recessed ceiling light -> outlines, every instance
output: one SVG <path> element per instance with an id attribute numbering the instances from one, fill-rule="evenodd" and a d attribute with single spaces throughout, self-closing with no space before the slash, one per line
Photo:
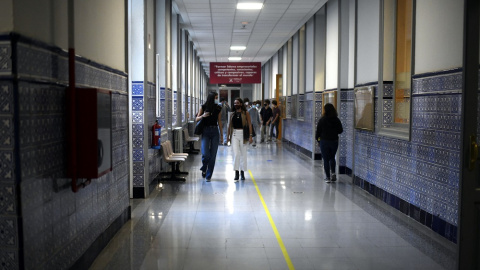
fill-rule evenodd
<path id="1" fill-rule="evenodd" d="M 228 57 L 228 60 L 233 61 L 238 61 L 242 59 L 241 57 Z"/>
<path id="2" fill-rule="evenodd" d="M 230 50 L 245 50 L 246 48 L 246 46 L 232 46 L 231 45 Z"/>
<path id="3" fill-rule="evenodd" d="M 262 9 L 263 5 L 262 3 L 237 3 L 237 9 L 253 9 L 257 10 Z"/>

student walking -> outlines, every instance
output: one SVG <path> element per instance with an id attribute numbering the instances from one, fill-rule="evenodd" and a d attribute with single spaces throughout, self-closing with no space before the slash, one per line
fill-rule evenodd
<path id="1" fill-rule="evenodd" d="M 247 169 L 247 142 L 251 143 L 253 142 L 252 135 L 252 128 L 250 115 L 247 111 L 241 98 L 236 98 L 234 102 L 234 112 L 231 116 L 228 129 L 228 137 L 227 141 L 230 142 L 233 147 L 235 176 L 234 181 L 239 181 L 239 169 L 240 171 L 241 180 L 245 180 L 244 171 L 248 170 Z M 247 133 L 244 131 L 246 129 Z"/>
<path id="2" fill-rule="evenodd" d="M 331 103 L 327 103 L 324 107 L 324 113 L 318 122 L 316 132 L 316 138 L 319 143 L 322 156 L 324 163 L 324 170 L 326 177 L 324 182 L 328 183 L 336 181 L 336 165 L 335 156 L 338 149 L 338 145 L 339 135 L 343 132 L 343 128 L 341 122 L 338 117 L 338 114 L 335 108 Z"/>
<path id="3" fill-rule="evenodd" d="M 277 138 L 278 138 L 280 118 L 281 112 L 277 105 L 277 101 L 275 100 L 272 101 L 273 106 L 272 113 L 272 119 L 270 127 L 270 135 L 272 139 L 273 142 L 276 142 Z M 275 134 L 274 132 L 275 129 Z"/>
<path id="4" fill-rule="evenodd" d="M 249 103 L 245 102 L 246 107 L 251 119 L 252 127 L 252 128 L 255 132 L 254 133 L 255 136 L 252 137 L 253 141 L 252 146 L 255 147 L 256 147 L 257 136 L 255 135 L 260 131 L 259 128 L 261 124 L 259 115 L 258 111 L 255 106 L 255 101 L 253 105 L 253 106 Z"/>
<path id="5" fill-rule="evenodd" d="M 231 110 L 231 109 L 227 102 L 225 98 L 221 98 L 220 103 L 221 101 L 221 117 L 223 128 L 222 130 L 223 140 L 219 143 L 226 146 L 227 144 L 227 136 L 228 118 L 228 114 Z"/>
<path id="6" fill-rule="evenodd" d="M 269 134 L 265 134 L 269 132 L 269 127 L 272 116 L 272 110 L 269 105 L 270 105 L 270 101 L 268 99 L 264 101 L 264 105 L 260 111 L 260 115 L 262 123 L 261 132 L 261 139 L 260 143 L 264 142 L 265 141 L 265 137 L 267 137 L 267 142 L 269 139 Z"/>
<path id="7" fill-rule="evenodd" d="M 223 135 L 220 131 L 222 130 L 221 111 L 221 107 L 218 103 L 218 94 L 215 92 L 210 92 L 206 101 L 201 107 L 196 117 L 196 121 L 200 120 L 205 121 L 201 141 L 202 162 L 202 166 L 200 169 L 202 172 L 202 177 L 205 177 L 207 182 L 211 182 L 212 175 L 214 170 L 217 151 L 218 149 L 219 141 L 223 141 Z"/>

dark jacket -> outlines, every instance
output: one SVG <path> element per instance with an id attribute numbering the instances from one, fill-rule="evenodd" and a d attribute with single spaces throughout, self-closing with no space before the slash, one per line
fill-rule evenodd
<path id="1" fill-rule="evenodd" d="M 338 117 L 334 116 L 335 117 L 328 117 L 324 116 L 319 119 L 317 126 L 316 135 L 316 139 L 320 138 L 322 140 L 330 140 L 334 141 L 339 139 L 338 134 L 340 134 L 343 132 L 343 128 L 341 122 Z"/>

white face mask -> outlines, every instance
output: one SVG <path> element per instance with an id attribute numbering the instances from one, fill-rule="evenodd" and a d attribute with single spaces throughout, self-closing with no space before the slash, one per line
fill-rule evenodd
<path id="1" fill-rule="evenodd" d="M 219 100 L 217 99 L 213 100 L 216 102 L 214 103 L 218 105 L 219 104 Z"/>

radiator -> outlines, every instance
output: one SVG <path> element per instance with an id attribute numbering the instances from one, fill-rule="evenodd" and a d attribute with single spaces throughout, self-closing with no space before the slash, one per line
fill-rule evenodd
<path id="1" fill-rule="evenodd" d="M 174 143 L 173 141 L 174 147 L 174 152 L 177 153 L 183 153 L 183 131 L 182 127 L 175 127 L 173 131 L 173 137 Z"/>

